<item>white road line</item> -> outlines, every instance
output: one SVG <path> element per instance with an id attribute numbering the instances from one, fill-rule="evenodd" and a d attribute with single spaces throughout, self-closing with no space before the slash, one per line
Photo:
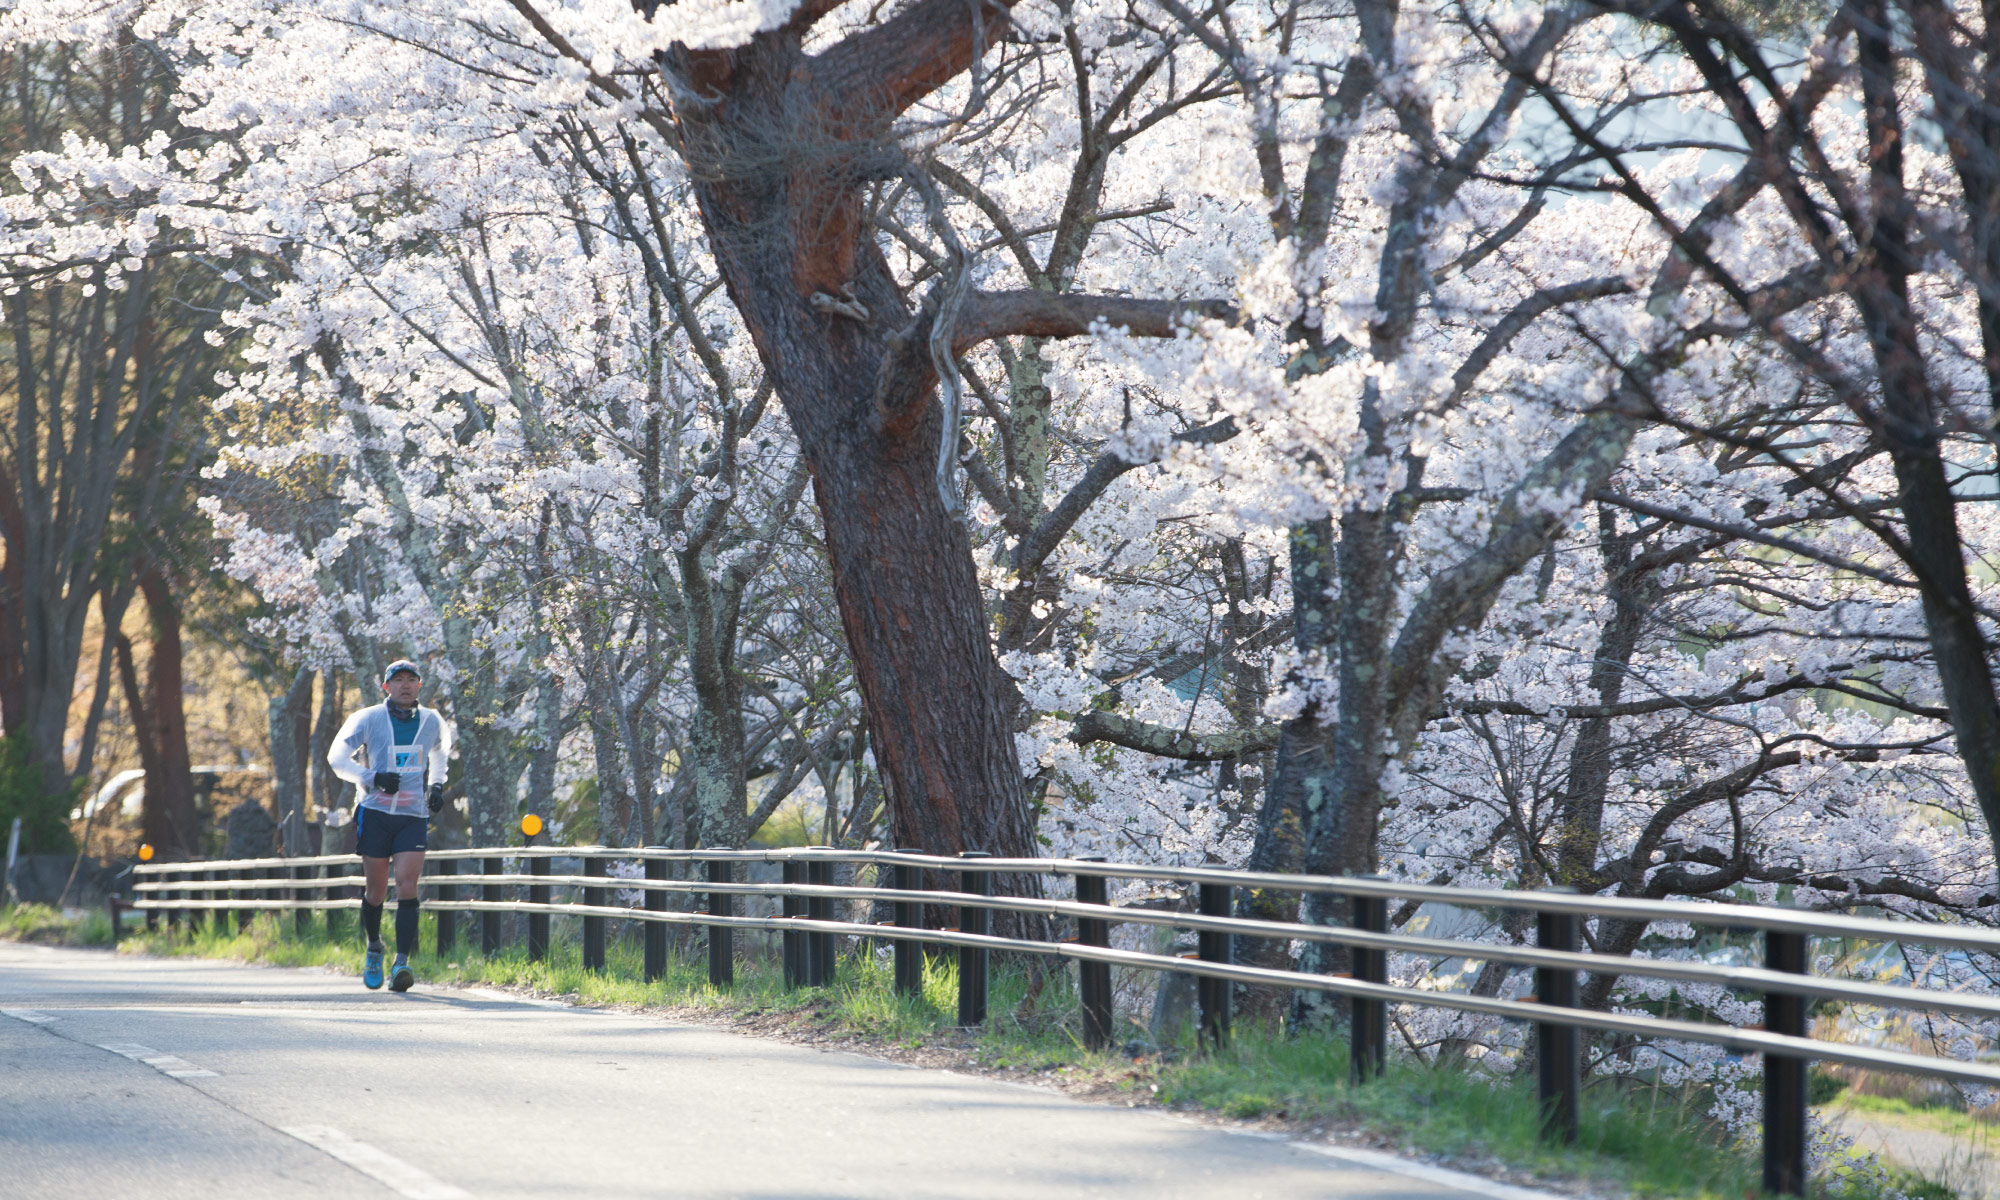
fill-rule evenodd
<path id="1" fill-rule="evenodd" d="M 281 1128 L 282 1132 L 318 1149 L 376 1180 L 410 1200 L 472 1200 L 469 1193 L 373 1146 L 353 1139 L 338 1129 L 323 1126 Z"/>
<path id="2" fill-rule="evenodd" d="M 1565 1200 L 1554 1192 L 1508 1184 L 1464 1172 L 1413 1161 L 1391 1153 L 1363 1148 L 1292 1141 L 1291 1144 L 1313 1153 L 1352 1165 L 1366 1167 L 1497 1200 Z"/>
<path id="3" fill-rule="evenodd" d="M 0 1015 L 36 1025 L 47 1025 L 55 1022 L 57 1018 L 45 1013 L 29 1009 L 0 1009 Z"/>
<path id="4" fill-rule="evenodd" d="M 452 989 L 462 994 L 488 999 L 530 1006 L 583 1013 L 593 1013 L 602 1010 L 593 1010 L 566 1002 L 518 995 L 496 989 L 474 986 L 462 986 Z"/>
<path id="5" fill-rule="evenodd" d="M 195 1065 L 179 1058 L 142 1045 L 129 1043 L 98 1044 L 99 1048 L 148 1065 L 173 1078 L 215 1077 L 218 1073 Z"/>

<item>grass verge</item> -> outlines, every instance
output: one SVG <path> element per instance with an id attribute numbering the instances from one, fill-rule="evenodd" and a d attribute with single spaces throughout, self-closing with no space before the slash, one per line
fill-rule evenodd
<path id="1" fill-rule="evenodd" d="M 1949 1136 L 1978 1140 L 2000 1145 L 2000 1124 L 1944 1104 L 1917 1104 L 1908 1100 L 1849 1091 L 1838 1098 L 1840 1107 L 1933 1131 Z"/>
<path id="2" fill-rule="evenodd" d="M 1225 1050 L 1207 1054 L 1186 1043 L 1135 1056 L 1087 1051 L 1080 1042 L 1077 998 L 1068 975 L 995 962 L 990 979 L 988 1022 L 974 1031 L 956 1028 L 956 966 L 948 958 L 929 963 L 921 996 L 896 994 L 886 951 L 842 958 L 836 984 L 787 990 L 777 963 L 739 957 L 734 987 L 718 990 L 707 981 L 705 957 L 671 956 L 663 978 L 646 983 L 637 938 L 610 939 L 605 972 L 584 970 L 580 941 L 559 917 L 548 959 L 532 962 L 518 945 L 489 958 L 464 945 L 443 960 L 420 954 L 419 975 L 428 983 L 511 988 L 581 1004 L 653 1010 L 803 1042 L 834 1043 L 924 1065 L 966 1068 L 1040 1082 L 1095 1100 L 1253 1123 L 1305 1137 L 1392 1148 L 1509 1181 L 1662 1200 L 1744 1200 L 1761 1195 L 1757 1157 L 1703 1115 L 1708 1102 L 1698 1089 L 1668 1089 L 1630 1080 L 1595 1079 L 1585 1092 L 1579 1144 L 1563 1148 L 1542 1141 L 1532 1079 L 1493 1080 L 1483 1072 L 1395 1057 L 1380 1081 L 1351 1086 L 1345 1038 L 1292 1038 L 1260 1029 L 1240 1029 Z M 196 933 L 128 933 L 121 951 L 359 972 L 360 948 L 354 936 L 329 939 L 320 920 L 300 935 L 289 918 L 265 914 L 240 932 L 211 925 Z M 1869 1171 L 1856 1164 L 1832 1171 L 1814 1190 L 1830 1200 L 1954 1200 L 1949 1188 L 1905 1173 Z M 68 920 L 53 910 L 19 906 L 0 915 L 0 938 L 104 945 L 111 934 L 104 913 Z M 425 916 L 422 946 L 435 947 L 435 916 Z"/>
<path id="3" fill-rule="evenodd" d="M 109 945 L 111 938 L 110 920 L 107 912 L 92 910 L 79 916 L 68 916 L 62 909 L 43 904 L 23 903 L 0 908 L 0 939 L 32 943 L 95 946 Z"/>

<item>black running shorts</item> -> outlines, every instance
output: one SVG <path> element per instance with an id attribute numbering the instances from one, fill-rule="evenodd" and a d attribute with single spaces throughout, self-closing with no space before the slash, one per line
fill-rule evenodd
<path id="1" fill-rule="evenodd" d="M 397 815 L 365 807 L 357 809 L 357 853 L 365 858 L 389 858 L 398 853 L 410 851 L 421 852 L 427 849 L 427 817 L 415 815 Z"/>

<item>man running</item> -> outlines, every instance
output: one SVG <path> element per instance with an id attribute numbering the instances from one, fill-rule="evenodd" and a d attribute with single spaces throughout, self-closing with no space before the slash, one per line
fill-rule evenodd
<path id="1" fill-rule="evenodd" d="M 368 939 L 363 978 L 367 988 L 380 988 L 384 980 L 380 926 L 392 864 L 398 898 L 395 926 L 396 954 L 390 977 L 391 990 L 403 992 L 415 982 L 408 960 L 418 941 L 419 915 L 418 884 L 425 856 L 428 818 L 441 809 L 452 738 L 438 711 L 417 705 L 423 681 L 418 666 L 401 659 L 387 667 L 382 683 L 386 703 L 357 711 L 348 718 L 328 751 L 328 762 L 340 777 L 355 784 L 361 795 L 356 814 L 358 852 L 364 864 L 363 926 Z"/>

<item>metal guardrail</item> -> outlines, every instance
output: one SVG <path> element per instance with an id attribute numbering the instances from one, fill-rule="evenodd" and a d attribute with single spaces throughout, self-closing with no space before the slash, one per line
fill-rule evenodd
<path id="1" fill-rule="evenodd" d="M 2000 1088 L 2000 1067 L 1808 1038 L 1807 1004 L 1818 999 L 2000 1019 L 2000 996 L 1812 977 L 1807 970 L 1810 937 L 1943 947 L 2000 956 L 2000 930 L 1964 925 L 1858 918 L 1748 906 L 1416 885 L 1371 878 L 1306 876 L 1114 863 L 1098 859 L 1000 859 L 977 854 L 945 857 L 907 851 L 625 849 L 529 846 L 430 851 L 421 885 L 434 891 L 425 906 L 440 913 L 477 913 L 482 951 L 500 950 L 502 913 L 525 913 L 530 957 L 547 956 L 551 915 L 581 917 L 585 968 L 604 968 L 606 920 L 643 922 L 645 977 L 654 980 L 665 971 L 667 924 L 707 928 L 710 982 L 724 988 L 733 983 L 734 929 L 778 931 L 787 985 L 808 987 L 833 981 L 836 936 L 891 940 L 898 991 L 922 990 L 922 946 L 956 947 L 959 967 L 958 1021 L 966 1027 L 985 1021 L 988 957 L 995 949 L 1077 962 L 1085 1045 L 1100 1049 L 1112 1040 L 1111 966 L 1194 975 L 1201 1037 L 1213 1046 L 1230 1035 L 1232 983 L 1315 990 L 1349 998 L 1353 1075 L 1363 1081 L 1383 1069 L 1389 1004 L 1417 1004 L 1533 1023 L 1536 1029 L 1538 1091 L 1549 1136 L 1568 1142 L 1577 1137 L 1582 1031 L 1692 1041 L 1765 1056 L 1765 1184 L 1777 1193 L 1805 1195 L 1807 1068 L 1820 1060 Z M 133 901 L 113 898 L 114 932 L 120 908 L 144 911 L 150 928 L 165 914 L 170 930 L 218 912 L 292 911 L 302 933 L 317 910 L 338 933 L 360 883 L 358 855 L 137 865 Z M 1578 1008 L 1578 973 L 1708 983 L 1765 996 L 1766 1023 L 1749 1028 Z M 1765 939 L 1764 967 L 1752 968 L 1583 952 L 1580 920 L 1594 916 L 1760 931 Z M 1387 900 L 1534 911 L 1537 941 L 1530 947 L 1388 933 Z M 1515 1001 L 1388 984 L 1387 953 L 1530 966 L 1535 972 L 1535 995 Z M 1314 941 L 1352 950 L 1352 973 L 1315 975 L 1236 963 L 1236 937 Z M 1343 894 L 1353 902 L 1346 927 L 1233 917 L 1242 890 Z M 1194 885 L 1198 912 L 1169 912 L 1107 904 L 1108 879 Z M 1147 924 L 1195 931 L 1200 949 L 1194 958 L 1114 949 L 1108 935 L 1113 924 Z M 1075 920 L 1075 941 L 1042 941 L 993 935 L 989 923 L 994 911 Z M 993 895 L 997 874 L 1071 877 L 1076 900 Z M 889 902 L 896 918 L 885 926 L 833 919 L 835 900 Z M 780 863 L 781 884 L 735 882 L 735 863 Z M 736 916 L 735 896 L 776 897 L 783 905 L 781 917 Z M 836 865 L 873 866 L 878 886 L 833 885 Z M 925 907 L 956 909 L 956 928 L 925 928 Z M 670 894 L 705 896 L 705 912 L 667 910 Z M 456 921 L 439 919 L 437 950 L 444 954 L 456 945 Z M 644 863 L 644 879 L 610 875 L 613 861 Z M 957 891 L 925 887 L 925 874 L 956 874 Z M 614 888 L 642 893 L 638 909 L 609 903 Z M 701 867 L 705 878 L 669 879 L 670 862 Z M 582 874 L 553 874 L 556 857 L 582 859 Z M 526 886 L 526 900 L 504 898 L 504 890 Z M 525 864 L 522 874 L 504 870 L 510 857 Z M 553 901 L 558 886 L 572 890 L 568 902 Z"/>

